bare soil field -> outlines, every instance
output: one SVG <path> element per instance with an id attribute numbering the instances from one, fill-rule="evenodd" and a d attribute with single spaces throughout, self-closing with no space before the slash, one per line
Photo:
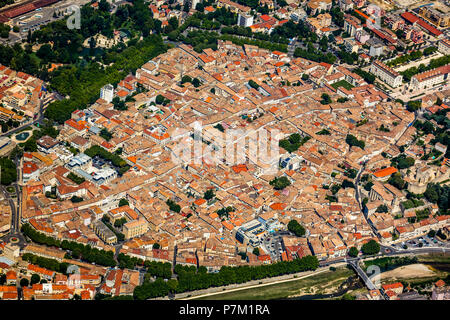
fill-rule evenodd
<path id="1" fill-rule="evenodd" d="M 403 6 L 413 7 L 417 7 L 419 5 L 425 4 L 430 2 L 425 2 L 422 0 L 395 0 L 397 1 L 394 1 Z"/>
<path id="2" fill-rule="evenodd" d="M 385 272 L 381 273 L 381 277 L 382 281 L 386 279 L 399 279 L 418 278 L 422 278 L 435 276 L 436 274 L 432 269 L 427 266 L 423 264 L 412 264 L 410 265 L 402 266 L 392 270 Z"/>

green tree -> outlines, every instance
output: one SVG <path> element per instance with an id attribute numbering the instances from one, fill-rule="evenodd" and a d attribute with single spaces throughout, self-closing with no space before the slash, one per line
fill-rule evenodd
<path id="1" fill-rule="evenodd" d="M 380 213 L 384 213 L 382 212 L 386 213 L 388 212 L 388 208 L 387 206 L 383 204 L 383 205 L 378 206 L 376 210 L 376 212 Z"/>
<path id="2" fill-rule="evenodd" d="M 372 187 L 374 184 L 372 181 L 367 182 L 364 186 L 364 188 L 366 191 L 370 191 Z"/>
<path id="3" fill-rule="evenodd" d="M 354 183 L 346 179 L 344 179 L 342 183 L 342 188 L 346 189 L 347 188 L 355 188 L 355 187 Z"/>
<path id="4" fill-rule="evenodd" d="M 190 76 L 186 75 L 185 74 L 182 78 L 181 82 L 182 84 L 185 83 L 189 82 L 190 83 L 192 82 L 192 78 Z"/>
<path id="5" fill-rule="evenodd" d="M 11 159 L 7 158 L 0 158 L 1 176 L 1 184 L 4 185 L 9 185 L 13 182 L 17 181 L 17 169 L 15 164 Z"/>
<path id="6" fill-rule="evenodd" d="M 39 281 L 41 280 L 39 275 L 37 274 L 33 274 L 31 277 L 30 281 L 31 285 L 41 282 Z"/>
<path id="7" fill-rule="evenodd" d="M 259 87 L 259 85 L 253 80 L 249 80 L 248 84 L 253 88 L 257 90 Z"/>
<path id="8" fill-rule="evenodd" d="M 23 287 L 28 287 L 29 283 L 29 280 L 25 278 L 22 278 L 20 281 L 20 285 L 23 289 Z"/>
<path id="9" fill-rule="evenodd" d="M 374 240 L 370 240 L 370 241 L 366 243 L 361 247 L 361 251 L 366 255 L 373 255 L 379 253 L 380 249 L 380 245 Z"/>
<path id="10" fill-rule="evenodd" d="M 422 104 L 421 100 L 416 100 L 414 101 L 409 101 L 407 104 L 407 110 L 411 112 L 417 111 L 420 108 Z"/>
<path id="11" fill-rule="evenodd" d="M 192 81 L 193 86 L 196 88 L 200 86 L 201 84 L 200 80 L 198 78 L 194 78 Z"/>
<path id="12" fill-rule="evenodd" d="M 168 205 L 170 209 L 171 210 L 178 213 L 182 210 L 181 209 L 180 205 L 176 204 L 173 200 L 169 199 L 166 202 L 167 206 Z"/>
<path id="13" fill-rule="evenodd" d="M 324 92 L 321 96 L 322 100 L 320 102 L 321 104 L 326 105 L 332 103 L 332 101 L 329 95 L 325 93 Z"/>
<path id="14" fill-rule="evenodd" d="M 288 224 L 288 230 L 294 233 L 296 236 L 301 237 L 305 235 L 306 233 L 306 229 L 295 220 L 293 219 L 294 220 L 290 220 Z"/>
<path id="15" fill-rule="evenodd" d="M 346 139 L 346 143 L 350 146 L 357 146 L 361 148 L 362 149 L 364 149 L 365 145 L 365 142 L 361 140 L 359 140 L 354 136 L 350 134 L 347 134 Z"/>
<path id="16" fill-rule="evenodd" d="M 355 300 L 356 298 L 356 297 L 348 293 L 345 293 L 341 298 L 341 300 Z"/>
<path id="17" fill-rule="evenodd" d="M 353 257 L 357 257 L 359 252 L 359 250 L 355 247 L 351 247 L 349 250 L 348 255 L 349 253 L 349 256 Z"/>
<path id="18" fill-rule="evenodd" d="M 388 183 L 401 190 L 406 188 L 406 181 L 403 180 L 400 172 L 396 172 L 388 179 Z"/>
<path id="19" fill-rule="evenodd" d="M 204 197 L 202 197 L 206 200 L 209 200 L 215 197 L 215 194 L 213 189 L 209 189 L 204 193 Z"/>
<path id="20" fill-rule="evenodd" d="M 281 190 L 285 188 L 291 184 L 288 178 L 284 176 L 281 177 L 277 178 L 275 178 L 269 182 L 270 185 L 274 187 L 275 190 Z"/>

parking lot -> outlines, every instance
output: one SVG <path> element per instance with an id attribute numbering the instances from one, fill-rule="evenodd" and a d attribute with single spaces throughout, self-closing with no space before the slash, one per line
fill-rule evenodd
<path id="1" fill-rule="evenodd" d="M 261 245 L 264 250 L 269 253 L 270 256 L 273 261 L 281 261 L 281 257 L 283 250 L 281 237 L 285 235 L 290 235 L 290 232 L 286 231 L 280 231 L 269 235 L 264 238 Z"/>
<path id="2" fill-rule="evenodd" d="M 401 249 L 405 250 L 415 248 L 423 248 L 440 246 L 444 247 L 449 245 L 436 237 L 429 237 L 428 235 L 424 235 L 426 236 L 423 236 L 408 240 L 400 243 L 394 244 L 391 246 L 399 250 Z"/>

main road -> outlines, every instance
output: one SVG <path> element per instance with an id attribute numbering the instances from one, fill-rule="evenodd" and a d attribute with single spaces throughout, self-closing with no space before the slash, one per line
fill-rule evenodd
<path id="1" fill-rule="evenodd" d="M 21 188 L 17 181 L 9 185 L 14 188 L 15 199 L 12 198 L 11 193 L 7 191 L 3 185 L 0 185 L 0 190 L 9 203 L 11 210 L 11 225 L 9 234 L 4 236 L 1 240 L 8 241 L 13 238 L 15 238 L 19 241 L 17 243 L 22 249 L 25 245 L 25 239 L 20 230 L 21 209 L 22 195 Z M 17 171 L 17 175 L 19 182 L 21 179 L 21 169 L 20 160 L 16 158 L 14 161 L 16 165 Z M 17 206 L 15 205 L 17 201 Z"/>

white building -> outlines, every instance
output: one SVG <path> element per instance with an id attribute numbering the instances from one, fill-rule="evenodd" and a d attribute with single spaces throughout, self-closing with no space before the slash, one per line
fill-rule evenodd
<path id="1" fill-rule="evenodd" d="M 302 9 L 301 8 L 294 10 L 290 15 L 290 19 L 294 21 L 295 22 L 304 21 L 307 17 L 307 13 Z"/>
<path id="2" fill-rule="evenodd" d="M 250 27 L 252 24 L 253 26 L 253 17 L 252 15 L 248 15 L 239 13 L 238 15 L 238 19 L 237 23 L 239 26 L 246 27 Z"/>
<path id="3" fill-rule="evenodd" d="M 107 84 L 101 88 L 100 94 L 100 98 L 103 99 L 109 103 L 113 100 L 114 92 L 114 88 L 111 84 Z"/>
<path id="4" fill-rule="evenodd" d="M 347 52 L 352 53 L 357 53 L 359 49 L 359 46 L 356 41 L 352 38 L 348 38 L 344 40 L 344 48 Z"/>
<path id="5" fill-rule="evenodd" d="M 369 41 L 371 37 L 370 36 L 365 30 L 358 30 L 355 34 L 355 39 L 362 44 L 364 44 L 368 41 Z"/>
<path id="6" fill-rule="evenodd" d="M 83 153 L 80 153 L 72 158 L 66 166 L 69 170 L 73 170 L 76 168 L 84 168 L 89 165 L 92 161 L 92 159 L 90 157 Z"/>
<path id="7" fill-rule="evenodd" d="M 375 38 L 372 38 L 365 43 L 370 46 L 369 53 L 370 56 L 373 57 L 379 56 L 383 54 L 383 49 L 384 45 L 379 39 Z"/>
<path id="8" fill-rule="evenodd" d="M 363 28 L 359 23 L 358 19 L 350 15 L 347 15 L 345 20 L 344 21 L 344 31 L 350 35 L 351 37 L 355 36 L 355 35 L 357 31 L 361 31 L 364 29 Z"/>
<path id="9" fill-rule="evenodd" d="M 417 90 L 431 88 L 435 86 L 448 80 L 448 76 L 450 69 L 450 65 L 446 65 L 412 76 L 410 84 L 410 88 Z"/>
<path id="10" fill-rule="evenodd" d="M 403 83 L 402 82 L 403 77 L 397 72 L 383 63 L 377 60 L 373 62 L 373 63 L 370 67 L 370 72 L 373 74 L 382 81 L 386 83 L 390 86 L 394 88 L 399 86 Z"/>
<path id="11" fill-rule="evenodd" d="M 443 39 L 439 41 L 438 46 L 438 51 L 445 55 L 449 55 L 450 53 L 450 40 L 448 39 Z"/>
<path id="12" fill-rule="evenodd" d="M 339 2 L 339 6 L 341 10 L 345 12 L 346 11 L 353 9 L 354 5 L 353 1 L 351 0 L 340 0 Z"/>

